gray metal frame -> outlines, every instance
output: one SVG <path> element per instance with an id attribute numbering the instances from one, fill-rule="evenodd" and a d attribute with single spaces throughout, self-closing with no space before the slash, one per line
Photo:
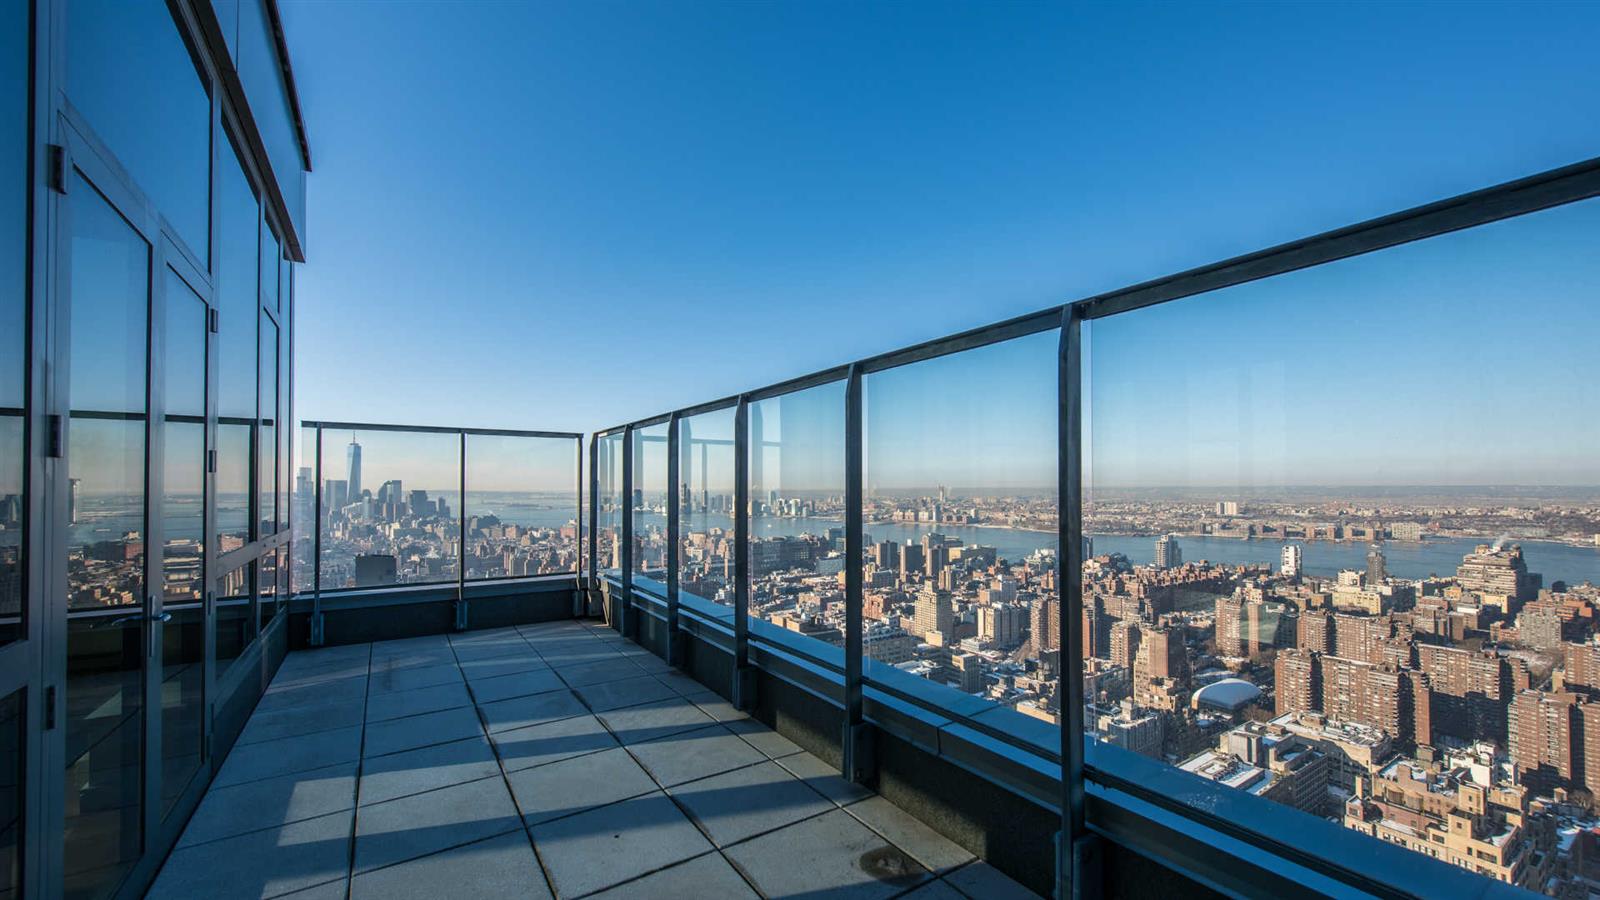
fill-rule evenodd
<path id="1" fill-rule="evenodd" d="M 680 446 L 682 423 L 680 413 L 672 413 L 668 423 L 667 488 L 666 629 L 665 658 L 669 664 L 676 666 L 683 662 L 679 625 L 680 560 L 681 550 L 681 471 Z"/>
<path id="2" fill-rule="evenodd" d="M 862 564 L 865 555 L 864 536 L 864 410 L 862 366 L 853 363 L 848 370 L 845 400 L 845 604 L 846 613 L 844 687 L 844 728 L 841 770 L 845 778 L 858 783 L 868 783 L 875 774 L 871 759 L 871 737 L 864 719 L 863 689 L 864 685 L 864 590 Z"/>
<path id="3" fill-rule="evenodd" d="M 636 625 L 633 607 L 633 579 L 634 519 L 636 512 L 633 499 L 634 465 L 634 445 L 635 426 L 629 425 L 622 430 L 622 482 L 621 487 L 623 515 L 620 530 L 621 534 L 619 560 L 619 565 L 622 587 L 617 605 L 615 626 L 625 637 L 636 638 Z"/>
<path id="4" fill-rule="evenodd" d="M 749 660 L 750 550 L 750 486 L 749 397 L 740 396 L 735 407 L 734 438 L 735 452 L 734 543 L 735 598 L 733 627 L 735 646 L 731 698 L 737 709 L 753 709 L 755 680 Z"/>

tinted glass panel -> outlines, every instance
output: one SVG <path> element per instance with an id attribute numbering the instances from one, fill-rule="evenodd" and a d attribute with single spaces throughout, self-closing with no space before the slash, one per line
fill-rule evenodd
<path id="1" fill-rule="evenodd" d="M 99 136 L 203 264 L 209 260 L 210 101 L 204 81 L 165 3 L 113 0 L 75 0 L 67 5 L 67 90 L 69 98 Z M 26 52 L 6 59 L 27 60 Z"/>
<path id="2" fill-rule="evenodd" d="M 597 528 L 598 540 L 597 564 L 603 572 L 613 575 L 620 574 L 621 556 L 621 524 L 626 505 L 622 496 L 622 432 L 600 436 L 597 452 L 598 510 Z"/>
<path id="3" fill-rule="evenodd" d="M 18 691 L 0 701 L 0 897 L 15 897 L 20 895 L 21 869 L 22 820 L 25 800 L 25 711 L 22 692 Z"/>
<path id="4" fill-rule="evenodd" d="M 865 454 L 866 615 L 870 630 L 890 635 L 869 643 L 867 677 L 885 679 L 910 673 L 1053 722 L 1060 713 L 1056 689 L 1060 664 L 1059 597 L 1056 585 L 1058 332 L 1052 331 L 872 374 L 864 378 Z"/>
<path id="5" fill-rule="evenodd" d="M 460 543 L 460 435 L 382 431 L 323 431 L 322 586 L 324 590 L 401 583 L 436 583 L 457 581 Z"/>
<path id="6" fill-rule="evenodd" d="M 726 409 L 682 419 L 679 423 L 679 495 L 680 539 L 678 548 L 679 592 L 732 606 L 734 479 L 734 409 Z"/>
<path id="7" fill-rule="evenodd" d="M 23 433 L 28 342 L 26 260 L 28 161 L 29 10 L 27 4 L 11 3 L 0 10 L 0 83 L 8 86 L 0 92 L 0 644 L 16 639 L 21 633 L 24 590 L 23 530 L 25 509 L 25 463 Z"/>
<path id="8" fill-rule="evenodd" d="M 666 551 L 665 510 L 666 497 L 667 425 L 663 423 L 633 430 L 633 495 L 630 502 L 633 518 L 633 568 L 642 578 L 645 586 L 664 592 Z"/>
<path id="9" fill-rule="evenodd" d="M 466 478 L 467 578 L 519 577 L 577 571 L 576 472 L 576 440 L 468 434 L 466 438 Z"/>
<path id="10" fill-rule="evenodd" d="M 263 311 L 260 315 L 260 389 L 259 406 L 257 490 L 256 507 L 259 519 L 258 536 L 265 537 L 276 533 L 278 529 L 278 515 L 276 505 L 276 481 L 278 473 L 278 443 L 276 414 L 278 399 L 278 330 L 276 325 Z"/>
<path id="11" fill-rule="evenodd" d="M 1085 715 L 1094 737 L 1086 759 L 1098 766 L 1117 766 L 1129 750 L 1172 762 L 1185 774 L 1173 783 L 1207 808 L 1315 848 L 1324 819 L 1487 876 L 1535 889 L 1561 885 L 1559 836 L 1600 785 L 1582 764 L 1596 727 L 1594 619 L 1600 572 L 1594 520 L 1575 512 L 1600 505 L 1600 426 L 1589 376 L 1600 319 L 1593 286 L 1600 282 L 1600 204 L 1590 201 L 1094 322 L 1086 336 L 1090 459 L 1085 525 L 1099 554 L 1084 571 L 1086 603 L 1136 640 L 1130 684 L 1102 697 L 1125 706 L 1104 720 Z M 1085 671 L 1122 665 L 1115 637 L 1104 654 L 1096 647 Z"/>
<path id="12" fill-rule="evenodd" d="M 234 662 L 248 646 L 255 636 L 255 618 L 252 612 L 252 597 L 255 563 L 251 562 L 224 574 L 217 579 L 215 585 L 214 621 L 216 666 L 217 678 L 221 680 Z"/>
<path id="13" fill-rule="evenodd" d="M 317 458 L 316 438 L 319 431 L 313 428 L 299 428 L 301 436 L 296 463 L 292 504 L 293 538 L 291 544 L 293 553 L 292 590 L 297 593 L 312 590 L 314 586 L 316 510 Z"/>
<path id="14" fill-rule="evenodd" d="M 144 596 L 145 584 L 145 417 L 150 264 L 149 246 L 88 183 L 78 178 L 69 192 L 70 253 L 70 393 L 67 600 L 66 766 L 64 874 L 68 896 L 104 897 L 114 890 L 142 850 Z"/>
<path id="15" fill-rule="evenodd" d="M 800 634 L 835 645 L 842 645 L 845 625 L 841 571 L 845 562 L 844 515 L 844 383 L 838 382 L 753 403 L 749 409 L 751 526 L 750 535 L 750 614 Z M 870 630 L 868 646 L 882 637 L 877 630 Z"/>

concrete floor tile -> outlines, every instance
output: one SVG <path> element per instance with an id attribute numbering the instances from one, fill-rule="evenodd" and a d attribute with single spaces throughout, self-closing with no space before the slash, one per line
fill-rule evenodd
<path id="1" fill-rule="evenodd" d="M 168 858 L 146 897 L 154 900 L 258 898 L 275 896 L 345 878 L 348 872 L 350 829 L 353 811 L 346 811 L 176 850 Z"/>
<path id="2" fill-rule="evenodd" d="M 512 831 L 521 831 L 521 822 L 503 779 L 493 777 L 398 799 L 362 808 L 357 821 L 355 856 L 356 874 L 434 853 L 453 846 Z"/>
<path id="3" fill-rule="evenodd" d="M 581 697 L 593 712 L 601 712 L 658 700 L 671 699 L 678 696 L 675 692 L 652 676 L 640 675 L 639 676 L 577 687 L 573 690 Z"/>
<path id="4" fill-rule="evenodd" d="M 636 880 L 619 885 L 593 896 L 607 900 L 685 900 L 754 898 L 758 896 L 720 853 L 709 853 Z"/>
<path id="5" fill-rule="evenodd" d="M 581 812 L 597 806 L 653 792 L 658 786 L 624 749 L 618 748 L 511 773 L 507 778 L 524 818 L 530 825 Z"/>
<path id="6" fill-rule="evenodd" d="M 983 860 L 976 860 L 945 875 L 943 879 L 967 897 L 979 900 L 1040 900 L 1039 896 Z"/>
<path id="7" fill-rule="evenodd" d="M 719 847 L 726 847 L 737 842 L 834 809 L 833 804 L 777 765 L 769 761 L 670 788 L 668 792 L 701 826 Z"/>
<path id="8" fill-rule="evenodd" d="M 453 683 L 411 689 L 393 693 L 372 694 L 367 700 L 366 719 L 369 723 L 429 713 L 454 708 L 472 705 L 472 700 L 463 681 L 458 679 Z"/>
<path id="9" fill-rule="evenodd" d="M 974 855 L 883 798 L 875 796 L 849 806 L 846 811 L 910 855 L 926 868 L 941 873 L 973 861 Z"/>
<path id="10" fill-rule="evenodd" d="M 531 834 L 560 897 L 577 897 L 665 867 L 712 850 L 711 845 L 669 798 L 658 792 L 534 826 Z"/>
<path id="11" fill-rule="evenodd" d="M 369 759 L 363 764 L 360 788 L 360 805 L 364 806 L 499 774 L 498 763 L 486 738 L 480 735 L 461 741 L 436 745 Z"/>
<path id="12" fill-rule="evenodd" d="M 351 882 L 351 900 L 434 900 L 453 897 L 500 897 L 551 898 L 548 886 L 525 832 L 517 831 L 358 875 Z"/>
<path id="13" fill-rule="evenodd" d="M 361 727 L 348 727 L 287 738 L 233 747 L 213 783 L 213 787 L 223 787 L 291 773 L 323 768 L 356 759 L 360 753 L 362 731 Z"/>
<path id="14" fill-rule="evenodd" d="M 411 668 L 393 668 L 380 671 L 375 668 L 371 676 L 369 690 L 371 695 L 387 694 L 443 685 L 460 683 L 463 679 L 460 669 L 453 661 L 439 665 Z"/>
<path id="15" fill-rule="evenodd" d="M 932 877 L 921 866 L 840 809 L 761 836 L 727 849 L 724 854 L 768 897 L 799 896 L 826 897 L 830 900 L 883 900 L 914 887 Z"/>
<path id="16" fill-rule="evenodd" d="M 543 669 L 476 680 L 471 682 L 471 692 L 476 702 L 480 704 L 556 690 L 564 690 L 566 686 L 553 670 Z"/>
<path id="17" fill-rule="evenodd" d="M 479 705 L 479 709 L 491 733 L 516 729 L 586 714 L 589 710 L 569 691 L 554 691 Z"/>
<path id="18" fill-rule="evenodd" d="M 844 779 L 838 770 L 813 754 L 802 752 L 780 757 L 775 761 L 809 786 L 838 805 L 843 806 L 873 796 L 872 790 Z"/>
<path id="19" fill-rule="evenodd" d="M 710 726 L 632 745 L 629 750 L 662 786 L 669 787 L 746 766 L 766 761 L 766 756 L 720 725 Z"/>
<path id="20" fill-rule="evenodd" d="M 201 801 L 178 842 L 179 847 L 216 840 L 353 808 L 355 804 L 356 762 L 352 760 L 333 766 L 209 790 Z"/>
<path id="21" fill-rule="evenodd" d="M 713 720 L 691 703 L 675 696 L 670 699 L 616 709 L 597 714 L 621 744 L 627 745 L 651 740 L 713 724 Z"/>
<path id="22" fill-rule="evenodd" d="M 416 716 L 371 723 L 366 728 L 363 752 L 365 757 L 369 758 L 435 744 L 456 741 L 482 734 L 483 729 L 476 710 L 469 706 Z"/>
<path id="23" fill-rule="evenodd" d="M 508 773 L 619 746 L 606 728 L 593 716 L 581 715 L 536 726 L 495 733 L 492 738 L 503 768 Z"/>

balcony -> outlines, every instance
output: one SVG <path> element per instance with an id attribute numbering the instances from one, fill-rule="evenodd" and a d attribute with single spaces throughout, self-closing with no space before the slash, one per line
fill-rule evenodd
<path id="1" fill-rule="evenodd" d="M 830 896 L 889 897 L 916 890 L 919 896 L 1024 897 L 1031 893 L 871 791 L 843 780 L 835 769 L 601 624 L 570 620 L 468 633 L 359 644 L 294 653 L 284 662 L 150 891 L 151 898 L 243 896 L 386 897 L 474 895 L 527 896 Z"/>

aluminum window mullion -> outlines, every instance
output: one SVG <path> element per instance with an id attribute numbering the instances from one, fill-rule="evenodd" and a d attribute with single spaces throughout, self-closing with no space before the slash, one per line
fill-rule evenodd
<path id="1" fill-rule="evenodd" d="M 1081 422 L 1082 378 L 1081 331 L 1083 307 L 1075 303 L 1062 309 L 1058 361 L 1058 632 L 1060 636 L 1058 697 L 1061 749 L 1062 830 L 1057 852 L 1058 892 L 1064 898 L 1096 885 L 1091 867 L 1084 864 L 1085 798 L 1083 779 L 1083 618 L 1082 437 Z"/>
<path id="2" fill-rule="evenodd" d="M 750 483 L 749 398 L 741 395 L 735 410 L 734 436 L 735 446 L 734 552 L 735 556 L 734 629 L 735 648 L 732 692 L 735 707 L 748 710 L 753 704 L 754 673 L 749 663 L 750 546 Z"/>
<path id="3" fill-rule="evenodd" d="M 664 655 L 669 665 L 676 665 L 681 661 L 678 653 L 681 519 L 680 484 L 681 473 L 679 456 L 681 435 L 680 415 L 673 413 L 668 420 L 667 491 L 666 623 Z"/>
<path id="4" fill-rule="evenodd" d="M 625 637 L 634 638 L 632 609 L 634 520 L 633 486 L 634 478 L 633 425 L 624 427 L 622 446 L 622 499 L 621 548 L 619 564 L 622 590 L 619 597 L 616 627 Z"/>
<path id="5" fill-rule="evenodd" d="M 864 553 L 864 457 L 863 374 L 861 364 L 852 364 L 847 377 L 845 397 L 845 608 L 846 612 L 844 688 L 845 718 L 842 740 L 842 773 L 845 778 L 858 783 L 867 781 L 872 775 L 864 724 L 863 679 L 864 630 L 863 623 L 864 591 L 862 565 Z"/>

